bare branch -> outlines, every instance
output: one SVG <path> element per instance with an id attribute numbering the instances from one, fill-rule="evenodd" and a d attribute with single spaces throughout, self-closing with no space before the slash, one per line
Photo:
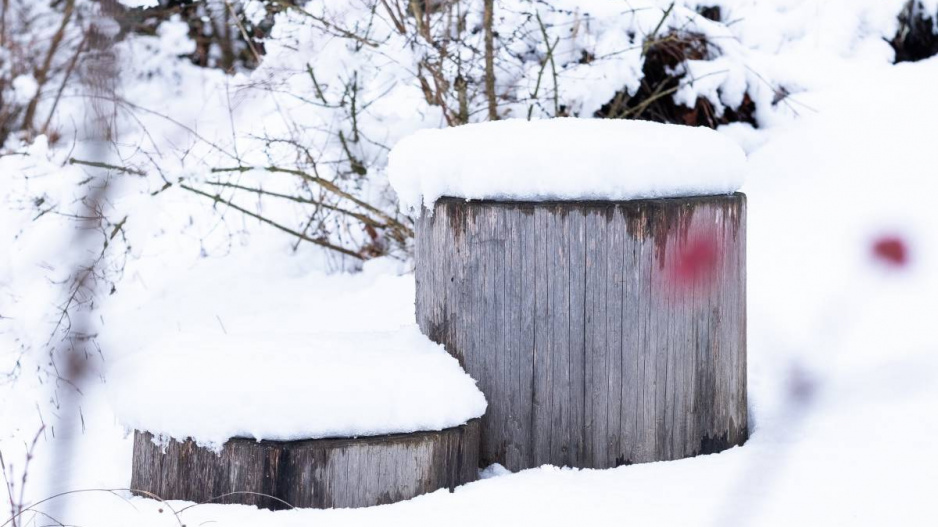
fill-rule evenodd
<path id="1" fill-rule="evenodd" d="M 485 92 L 488 105 L 488 116 L 489 120 L 496 120 L 499 118 L 497 108 L 497 102 L 495 88 L 494 51 L 493 19 L 494 17 L 494 0 L 484 0 L 483 23 L 484 29 L 485 51 Z"/>
<path id="2" fill-rule="evenodd" d="M 311 175 L 299 170 L 283 168 L 275 166 L 260 167 L 238 166 L 240 167 L 222 168 L 215 168 L 210 171 L 214 173 L 233 172 L 245 172 L 253 170 L 265 170 L 270 172 L 290 174 L 298 176 L 354 203 L 407 233 L 408 237 L 413 237 L 413 230 L 395 219 L 380 209 L 350 194 L 331 182 L 318 176 Z"/>
<path id="3" fill-rule="evenodd" d="M 181 183 L 180 188 L 212 200 L 217 203 L 221 203 L 233 209 L 284 232 L 303 240 L 360 260 L 364 259 L 361 255 L 349 249 L 334 245 L 325 240 L 321 239 L 312 238 L 290 228 L 282 225 L 260 215 L 250 211 L 235 204 L 229 200 L 226 200 L 217 194 L 213 195 Z"/>

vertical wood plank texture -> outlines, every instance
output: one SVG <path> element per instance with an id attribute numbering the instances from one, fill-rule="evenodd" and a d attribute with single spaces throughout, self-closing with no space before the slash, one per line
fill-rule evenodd
<path id="1" fill-rule="evenodd" d="M 744 442 L 747 436 L 745 330 L 745 195 L 735 195 L 615 202 L 505 202 L 441 199 L 417 220 L 417 319 L 423 331 L 457 357 L 487 396 L 490 408 L 481 423 L 483 465 L 498 461 L 513 470 L 549 464 L 599 468 L 684 457 L 719 451 Z M 683 282 L 696 272 L 693 260 L 699 254 L 714 271 L 704 281 Z"/>
<path id="2" fill-rule="evenodd" d="M 135 431 L 131 489 L 139 495 L 204 503 L 238 503 L 273 509 L 296 507 L 330 508 L 335 507 L 362 507 L 396 502 L 444 488 L 452 488 L 476 480 L 480 442 L 479 420 L 473 420 L 463 426 L 440 431 L 348 439 L 327 439 L 283 442 L 246 439 L 230 439 L 218 453 L 197 445 L 191 440 L 182 441 L 170 440 L 164 447 L 154 443 L 152 433 Z"/>

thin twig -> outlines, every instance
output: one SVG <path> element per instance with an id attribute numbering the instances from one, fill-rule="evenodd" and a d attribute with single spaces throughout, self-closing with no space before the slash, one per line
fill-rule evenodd
<path id="1" fill-rule="evenodd" d="M 87 42 L 87 34 L 82 39 L 71 60 L 66 70 L 66 72 L 52 105 L 46 120 L 41 131 L 42 134 L 47 134 L 49 127 L 65 89 L 84 49 Z"/>
<path id="2" fill-rule="evenodd" d="M 661 18 L 655 28 L 644 40 L 642 55 L 643 57 L 651 47 L 655 44 L 654 40 L 673 10 L 676 4 L 673 1 L 664 12 Z"/>
<path id="3" fill-rule="evenodd" d="M 252 39 L 247 32 L 240 18 L 229 0 L 225 0 L 225 3 L 239 30 L 244 40 L 247 44 L 249 49 L 254 57 L 257 64 L 260 64 L 261 60 L 261 56 L 255 47 Z"/>
<path id="4" fill-rule="evenodd" d="M 319 207 L 352 217 L 366 224 L 380 228 L 388 228 L 392 226 L 380 222 L 366 215 L 323 202 L 291 195 L 274 192 L 259 188 L 245 186 L 233 183 L 218 181 L 205 181 L 206 184 L 241 190 L 258 194 L 292 201 L 303 204 L 315 205 Z"/>
<path id="5" fill-rule="evenodd" d="M 557 66 L 554 62 L 554 56 L 553 49 L 549 47 L 547 49 L 547 59 L 550 63 L 550 73 L 554 80 L 554 117 L 560 116 L 560 91 L 559 84 L 557 81 Z M 541 14 L 539 12 L 535 11 L 534 15 L 537 20 L 537 24 L 541 29 L 541 34 L 544 38 L 544 42 L 546 43 L 550 42 L 550 38 L 547 34 L 547 27 L 544 26 L 544 22 L 541 18 Z M 558 43 L 554 42 L 554 47 L 556 47 Z M 561 41 L 558 38 L 557 42 Z"/>
<path id="6" fill-rule="evenodd" d="M 317 97 L 321 100 L 323 104 L 328 106 L 328 102 L 325 97 L 324 93 L 321 87 L 316 78 L 311 64 L 307 63 L 307 71 L 312 81 Z"/>
<path id="7" fill-rule="evenodd" d="M 349 249 L 334 245 L 324 240 L 312 238 L 290 228 L 275 222 L 265 217 L 250 211 L 235 204 L 229 200 L 226 200 L 217 194 L 213 195 L 184 184 L 179 184 L 180 188 L 212 200 L 217 203 L 223 204 L 250 217 L 254 218 L 275 228 L 303 240 L 360 260 L 364 259 L 361 255 Z"/>
<path id="8" fill-rule="evenodd" d="M 555 117 L 559 115 L 559 88 L 558 77 L 554 57 L 554 50 L 559 43 L 559 36 L 551 47 L 550 43 L 549 36 L 539 12 L 535 12 L 536 19 L 543 37 L 545 44 L 548 48 L 547 58 L 545 64 L 549 62 L 551 68 L 554 90 L 553 96 L 554 112 Z M 544 65 L 542 64 L 537 80 L 535 91 L 532 97 L 536 98 L 544 69 Z M 528 120 L 530 120 L 533 107 L 533 102 L 528 111 Z"/>
<path id="9" fill-rule="evenodd" d="M 291 509 L 295 509 L 297 507 L 282 499 L 272 495 L 264 493 L 249 491 L 233 491 L 213 497 L 206 501 L 201 503 L 195 503 L 182 508 L 177 512 L 181 513 L 189 509 L 217 501 L 233 495 L 248 495 L 264 497 L 274 500 L 285 505 Z"/>
<path id="10" fill-rule="evenodd" d="M 64 491 L 47 497 L 36 502 L 25 508 L 16 515 L 10 518 L 0 526 L 5 527 L 12 524 L 16 525 L 14 522 L 25 513 L 36 510 L 36 507 L 45 503 L 64 497 L 72 495 L 97 492 L 110 494 L 127 502 L 125 498 L 119 495 L 118 492 L 130 492 L 136 494 L 140 494 L 160 502 L 173 513 L 178 523 L 179 527 L 185 527 L 179 515 L 179 511 L 174 510 L 168 503 L 157 495 L 144 490 L 129 488 L 91 488 L 89 489 L 79 489 L 68 491 Z"/>
<path id="11" fill-rule="evenodd" d="M 28 104 L 24 117 L 23 122 L 24 127 L 28 130 L 32 130 L 32 125 L 41 95 L 42 90 L 49 77 L 53 59 L 61 43 L 65 36 L 66 31 L 74 13 L 75 0 L 66 0 L 63 17 L 60 24 L 59 28 L 53 36 L 48 50 L 43 63 L 34 73 L 37 86 L 36 92 Z"/>
<path id="12" fill-rule="evenodd" d="M 284 168 L 275 166 L 261 167 L 239 166 L 238 167 L 218 168 L 212 168 L 211 173 L 240 172 L 245 172 L 253 170 L 264 170 L 269 172 L 289 174 L 297 176 L 316 184 L 333 193 L 348 200 L 378 216 L 389 223 L 406 232 L 408 237 L 414 236 L 413 230 L 408 227 L 378 208 L 354 196 L 343 190 L 333 183 L 321 177 L 308 174 L 300 170 Z"/>
<path id="13" fill-rule="evenodd" d="M 287 2 L 284 0 L 272 0 L 273 2 L 286 9 L 292 10 L 315 21 L 320 23 L 328 31 L 333 31 L 338 36 L 349 38 L 367 46 L 374 48 L 379 47 L 379 43 L 373 40 L 358 35 L 353 32 L 338 26 L 322 17 L 313 14 L 301 7 Z"/>
<path id="14" fill-rule="evenodd" d="M 73 165 L 81 165 L 90 167 L 116 171 L 139 176 L 144 176 L 147 174 L 140 170 L 127 167 L 112 165 L 108 163 L 82 160 L 73 157 L 69 159 L 68 164 Z"/>

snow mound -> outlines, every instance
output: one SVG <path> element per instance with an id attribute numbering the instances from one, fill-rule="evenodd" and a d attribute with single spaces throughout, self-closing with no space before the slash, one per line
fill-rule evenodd
<path id="1" fill-rule="evenodd" d="M 547 200 L 572 200 L 597 199 L 614 200 L 724 194 L 738 190 L 743 183 L 746 157 L 738 145 L 720 133 L 707 129 L 642 121 L 563 118 L 537 121 L 511 120 L 480 123 L 445 129 L 421 130 L 399 141 L 389 155 L 388 176 L 405 210 L 417 212 L 422 204 L 429 208 L 442 196 L 472 199 Z"/>
<path id="2" fill-rule="evenodd" d="M 473 380 L 443 348 L 423 336 L 415 325 L 391 332 L 316 334 L 289 334 L 224 337 L 203 334 L 177 335 L 153 343 L 145 349 L 115 362 L 108 372 L 110 399 L 123 426 L 177 439 L 194 438 L 200 445 L 218 448 L 231 437 L 276 440 L 366 436 L 434 430 L 458 426 L 484 413 L 487 402 Z"/>

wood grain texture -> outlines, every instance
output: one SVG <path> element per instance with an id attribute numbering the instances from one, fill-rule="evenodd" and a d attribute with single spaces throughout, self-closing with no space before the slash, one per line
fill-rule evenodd
<path id="1" fill-rule="evenodd" d="M 204 503 L 238 503 L 273 509 L 297 507 L 325 508 L 342 507 L 352 508 L 392 503 L 444 488 L 452 488 L 476 480 L 480 445 L 480 426 L 477 418 L 463 426 L 440 431 L 345 439 L 326 439 L 282 442 L 245 439 L 230 439 L 219 453 L 198 446 L 192 441 L 171 441 L 163 448 L 154 442 L 151 433 L 135 431 L 131 489 L 137 494 Z"/>
<path id="2" fill-rule="evenodd" d="M 513 471 L 548 464 L 598 468 L 678 458 L 721 451 L 747 439 L 745 320 L 745 195 L 735 195 L 617 202 L 501 202 L 442 198 L 418 220 L 416 232 L 417 321 L 431 340 L 444 344 L 478 382 L 490 405 L 482 421 L 481 464 L 500 462 Z"/>

